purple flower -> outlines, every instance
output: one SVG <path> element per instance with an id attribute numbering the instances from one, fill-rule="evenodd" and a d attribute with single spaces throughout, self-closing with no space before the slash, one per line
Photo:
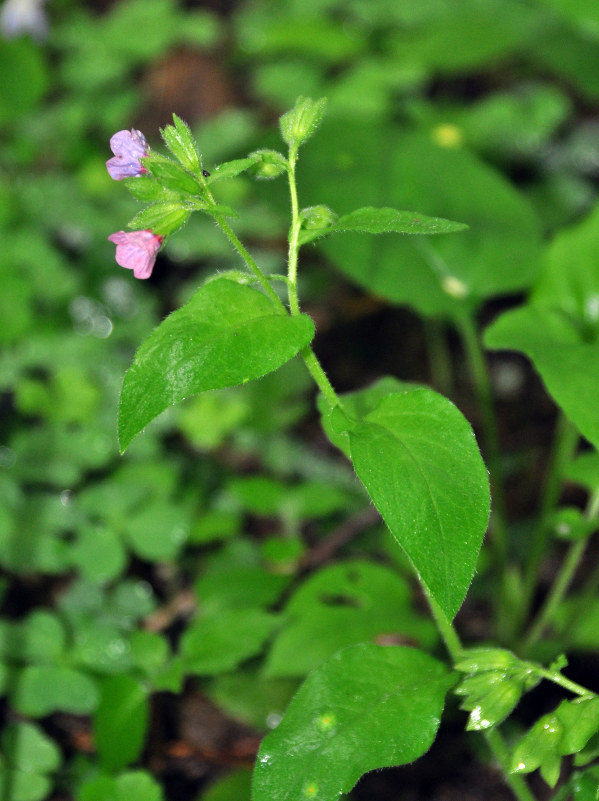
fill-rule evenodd
<path id="1" fill-rule="evenodd" d="M 119 231 L 110 235 L 107 239 L 116 245 L 116 261 L 122 267 L 133 270 L 134 276 L 139 279 L 147 279 L 151 276 L 157 254 L 165 237 L 155 234 L 149 230 L 140 230 L 131 232 Z"/>
<path id="2" fill-rule="evenodd" d="M 144 136 L 140 131 L 132 129 L 117 132 L 110 140 L 110 148 L 115 155 L 105 163 L 111 177 L 115 180 L 121 180 L 128 177 L 136 177 L 149 171 L 140 163 L 139 159 L 148 155 L 149 149 Z"/>

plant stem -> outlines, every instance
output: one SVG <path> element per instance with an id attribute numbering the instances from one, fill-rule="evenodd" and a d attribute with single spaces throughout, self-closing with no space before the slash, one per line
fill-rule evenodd
<path id="1" fill-rule="evenodd" d="M 524 654 L 534 645 L 543 633 L 544 629 L 552 619 L 557 609 L 561 603 L 568 589 L 588 543 L 588 537 L 572 543 L 558 575 L 539 612 L 523 641 Z M 589 520 L 596 516 L 599 509 L 599 492 L 593 494 L 589 502 L 585 516 Z"/>
<path id="2" fill-rule="evenodd" d="M 301 227 L 295 170 L 297 159 L 297 148 L 290 147 L 287 170 L 290 194 L 291 210 L 291 224 L 289 232 L 288 265 L 288 287 L 289 307 L 292 316 L 300 315 L 297 281 L 299 246 L 299 235 Z M 327 402 L 332 408 L 337 405 L 342 407 L 342 404 L 311 346 L 309 345 L 302 349 L 300 353 L 309 371 Z"/>
<path id="3" fill-rule="evenodd" d="M 504 574 L 507 563 L 507 537 L 505 519 L 505 505 L 498 439 L 491 387 L 480 340 L 471 316 L 465 312 L 458 320 L 458 327 L 461 335 L 475 388 L 481 413 L 484 438 L 490 475 L 494 509 L 491 522 L 493 534 L 493 540 L 499 570 Z"/>
<path id="4" fill-rule="evenodd" d="M 268 279 L 256 263 L 222 215 L 213 214 L 214 219 L 234 248 L 257 279 L 265 292 L 280 314 L 287 314 L 287 309 L 274 290 Z M 205 177 L 200 169 L 197 174 L 197 176 L 203 186 L 205 194 L 212 204 L 216 205 L 214 197 L 208 185 Z"/>
<path id="5" fill-rule="evenodd" d="M 564 467 L 570 460 L 578 442 L 579 435 L 576 429 L 562 413 L 557 422 L 553 448 L 548 471 L 545 480 L 545 487 L 536 526 L 532 535 L 522 594 L 522 599 L 520 619 L 525 621 L 535 590 L 539 568 L 550 537 L 550 532 L 548 520 L 558 501 L 560 492 Z"/>
<path id="6" fill-rule="evenodd" d="M 443 640 L 447 650 L 454 662 L 458 661 L 463 649 L 458 633 L 452 623 L 448 621 L 446 615 L 428 591 L 426 587 L 421 582 L 421 585 L 425 593 L 439 632 Z"/>
<path id="7" fill-rule="evenodd" d="M 288 166 L 287 170 L 290 196 L 292 219 L 289 234 L 288 263 L 289 295 L 289 304 L 292 315 L 296 315 L 300 313 L 297 286 L 297 272 L 299 248 L 298 243 L 301 221 L 299 215 L 299 207 L 295 171 L 297 160 L 297 148 L 290 147 L 289 151 Z"/>
<path id="8" fill-rule="evenodd" d="M 563 676 L 560 672 L 538 666 L 536 666 L 535 670 L 539 675 L 548 680 L 581 697 L 595 696 L 595 693 Z"/>

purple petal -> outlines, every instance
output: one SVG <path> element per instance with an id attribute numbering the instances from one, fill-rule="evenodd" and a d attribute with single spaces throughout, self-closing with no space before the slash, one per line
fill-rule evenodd
<path id="1" fill-rule="evenodd" d="M 135 177 L 148 172 L 139 159 L 149 154 L 149 149 L 144 136 L 141 132 L 135 129 L 119 131 L 111 137 L 110 146 L 114 156 L 105 163 L 111 177 L 115 180 L 121 180 L 127 177 Z"/>

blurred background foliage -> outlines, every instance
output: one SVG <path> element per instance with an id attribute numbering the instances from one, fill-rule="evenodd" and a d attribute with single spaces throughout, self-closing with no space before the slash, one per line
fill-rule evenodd
<path id="1" fill-rule="evenodd" d="M 435 646 L 435 633 L 426 617 L 412 608 L 409 575 L 343 460 L 328 446 L 312 409 L 309 379 L 296 361 L 256 384 L 199 396 L 164 415 L 120 458 L 115 437 L 119 384 L 137 346 L 158 322 L 214 271 L 239 266 L 216 227 L 198 217 L 166 244 L 150 281 L 137 282 L 116 265 L 107 235 L 123 227 L 137 206 L 107 175 L 108 139 L 118 129 L 136 127 L 160 150 L 158 129 L 176 112 L 194 127 L 207 169 L 258 147 L 277 147 L 276 118 L 301 95 L 329 98 L 327 120 L 299 159 L 301 204 L 326 203 L 340 214 L 362 205 L 396 206 L 467 222 L 472 230 L 429 246 L 426 240 L 348 236 L 304 249 L 301 294 L 320 331 L 315 344 L 337 388 L 348 392 L 384 374 L 433 384 L 456 400 L 476 426 L 477 421 L 456 346 L 444 334 L 465 307 L 485 319 L 536 283 L 549 243 L 596 205 L 599 173 L 599 5 L 581 0 L 189 0 L 6 0 L 1 11 L 0 68 L 0 392 L 0 677 L 2 736 L 0 797 L 13 801 L 228 800 L 249 798 L 249 771 L 260 735 L 276 724 L 299 681 L 311 668 L 343 645 L 375 638 Z M 219 201 L 240 211 L 235 227 L 266 271 L 283 272 L 288 211 L 284 184 L 239 177 L 218 185 Z M 538 456 L 551 405 L 542 397 L 536 410 L 525 403 L 533 381 L 520 360 L 503 356 L 494 361 L 495 388 L 507 413 L 506 444 L 520 443 L 511 470 Z M 596 214 L 579 243 L 591 270 L 599 232 Z M 528 512 L 534 477 L 513 502 L 517 516 Z M 365 783 L 355 797 L 384 798 L 384 789 Z M 424 777 L 405 773 L 401 779 L 423 789 Z"/>

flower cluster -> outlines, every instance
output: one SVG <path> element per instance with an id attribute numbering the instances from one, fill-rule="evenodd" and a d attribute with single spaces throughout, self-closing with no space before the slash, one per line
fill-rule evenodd
<path id="1" fill-rule="evenodd" d="M 119 231 L 112 234 L 107 238 L 116 245 L 116 261 L 122 267 L 133 270 L 134 276 L 139 279 L 145 279 L 150 277 L 155 263 L 156 257 L 164 238 L 147 229 L 129 232 Z M 142 175 L 148 172 L 139 160 L 150 152 L 144 136 L 140 131 L 133 129 L 118 132 L 110 139 L 110 146 L 114 156 L 106 162 L 107 171 L 114 180 L 121 180 Z"/>

